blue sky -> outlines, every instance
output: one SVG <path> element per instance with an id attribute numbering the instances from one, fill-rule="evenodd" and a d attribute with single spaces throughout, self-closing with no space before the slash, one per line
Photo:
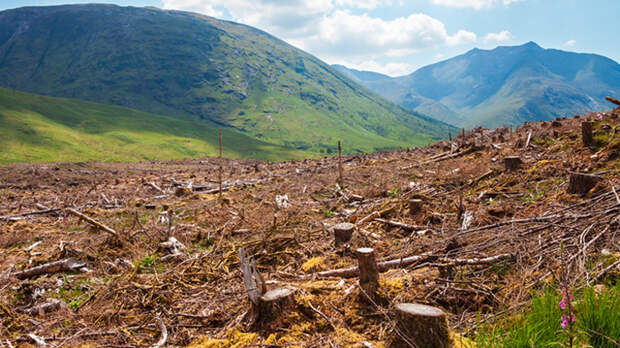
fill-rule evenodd
<path id="1" fill-rule="evenodd" d="M 473 48 L 493 48 L 499 45 L 518 45 L 533 40 L 543 47 L 599 54 L 620 61 L 620 45 L 617 41 L 617 16 L 620 12 L 620 0 L 350 0 L 96 0 L 101 3 L 113 3 L 125 6 L 146 6 L 193 11 L 258 27 L 333 64 L 337 63 L 360 69 L 377 71 L 394 76 L 410 73 L 419 67 L 461 54 Z M 54 0 L 1 0 L 0 10 L 24 6 L 38 6 L 71 3 L 85 3 L 94 1 Z"/>

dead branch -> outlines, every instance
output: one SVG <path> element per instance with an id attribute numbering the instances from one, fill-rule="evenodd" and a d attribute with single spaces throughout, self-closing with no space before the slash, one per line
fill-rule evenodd
<path id="1" fill-rule="evenodd" d="M 380 222 L 388 225 L 394 227 L 401 228 L 408 231 L 413 231 L 420 230 L 429 229 L 429 227 L 425 226 L 410 225 L 410 224 L 403 223 L 390 220 L 387 220 L 379 218 L 375 218 L 374 221 Z"/>
<path id="2" fill-rule="evenodd" d="M 67 212 L 83 220 L 84 220 L 92 225 L 97 227 L 117 238 L 119 238 L 119 236 L 117 232 L 113 229 L 87 216 L 73 209 L 67 209 Z"/>
<path id="3" fill-rule="evenodd" d="M 22 271 L 13 274 L 16 278 L 20 279 L 24 279 L 32 277 L 43 274 L 48 274 L 69 271 L 73 271 L 78 270 L 85 267 L 87 265 L 85 263 L 68 259 L 63 260 L 45 264 Z"/>
<path id="4" fill-rule="evenodd" d="M 431 254 L 424 254 L 385 261 L 377 263 L 377 270 L 380 272 L 385 272 L 391 269 L 399 268 L 403 268 L 412 264 L 419 262 L 440 261 L 435 265 L 440 266 L 452 266 L 475 265 L 480 265 L 492 263 L 502 260 L 509 259 L 513 257 L 511 254 L 504 254 L 483 258 L 461 259 L 452 259 L 443 257 L 441 258 Z M 359 275 L 359 267 L 351 267 L 340 269 L 323 271 L 315 274 L 319 277 L 333 277 L 352 278 Z"/>
<path id="5" fill-rule="evenodd" d="M 157 315 L 156 319 L 157 319 L 159 327 L 161 331 L 160 339 L 159 340 L 156 344 L 151 347 L 153 348 L 158 348 L 162 347 L 166 343 L 168 336 L 168 332 L 166 327 L 163 322 L 163 321 L 159 315 Z"/>

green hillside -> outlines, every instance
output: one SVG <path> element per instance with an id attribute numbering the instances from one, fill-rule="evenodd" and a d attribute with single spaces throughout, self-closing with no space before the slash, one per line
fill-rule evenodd
<path id="1" fill-rule="evenodd" d="M 135 161 L 155 159 L 163 160 L 214 155 L 218 154 L 218 127 L 204 122 L 185 121 L 151 114 L 122 107 L 111 106 L 76 100 L 49 97 L 19 92 L 0 88 L 0 163 L 98 160 L 105 161 Z M 313 156 L 313 154 L 296 150 L 292 150 L 253 139 L 234 130 L 223 129 L 224 156 L 234 158 L 255 158 L 269 160 L 296 159 Z"/>
<path id="2" fill-rule="evenodd" d="M 530 121 L 550 120 L 558 117 L 569 116 L 587 111 L 608 108 L 604 96 L 620 94 L 620 65 L 612 60 L 598 55 L 576 53 L 550 49 L 544 49 L 532 41 L 520 46 L 498 47 L 492 50 L 473 49 L 465 54 L 421 68 L 410 75 L 393 78 L 386 76 L 382 78 L 364 79 L 359 76 L 368 76 L 368 72 L 361 72 L 341 67 L 344 71 L 357 77 L 357 81 L 387 98 L 407 107 L 452 124 L 465 127 L 515 125 Z"/>
<path id="3" fill-rule="evenodd" d="M 266 33 L 251 27 L 187 12 L 106 5 L 69 5 L 46 7 L 30 7 L 0 12 L 0 85 L 39 94 L 79 99 L 124 106 L 148 112 L 189 120 L 209 121 L 234 128 L 256 139 L 289 147 L 320 153 L 333 153 L 335 142 L 340 139 L 349 144 L 349 152 L 374 151 L 387 148 L 418 146 L 446 137 L 454 129 L 446 124 L 404 109 L 363 87 L 320 60 Z"/>

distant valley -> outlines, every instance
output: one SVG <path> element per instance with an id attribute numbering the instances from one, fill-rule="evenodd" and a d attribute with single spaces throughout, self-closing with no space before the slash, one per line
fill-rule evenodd
<path id="1" fill-rule="evenodd" d="M 585 111 L 609 108 L 603 99 L 606 95 L 620 95 L 620 65 L 612 60 L 595 54 L 582 54 L 542 48 L 535 43 L 531 42 L 520 46 L 501 47 L 491 50 L 474 49 L 464 54 L 420 69 L 409 75 L 393 78 L 380 74 L 354 70 L 341 66 L 334 66 L 368 88 L 405 107 L 460 127 L 519 125 L 525 122 L 545 120 L 581 113 Z"/>

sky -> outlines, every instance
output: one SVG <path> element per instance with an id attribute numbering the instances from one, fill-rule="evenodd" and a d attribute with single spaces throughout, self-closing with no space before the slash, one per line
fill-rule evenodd
<path id="1" fill-rule="evenodd" d="M 318 0 L 95 0 L 87 1 L 65 0 L 0 0 L 0 11 L 17 7 L 96 2 L 117 4 L 123 6 L 151 6 L 196 12 L 257 27 L 332 64 L 342 64 L 351 68 L 374 71 L 393 76 L 406 75 L 421 67 L 462 54 L 473 48 L 490 49 L 498 46 L 517 45 L 533 41 L 545 48 L 600 54 L 620 62 L 620 45 L 617 40 L 617 16 L 620 12 L 620 0 Z"/>

